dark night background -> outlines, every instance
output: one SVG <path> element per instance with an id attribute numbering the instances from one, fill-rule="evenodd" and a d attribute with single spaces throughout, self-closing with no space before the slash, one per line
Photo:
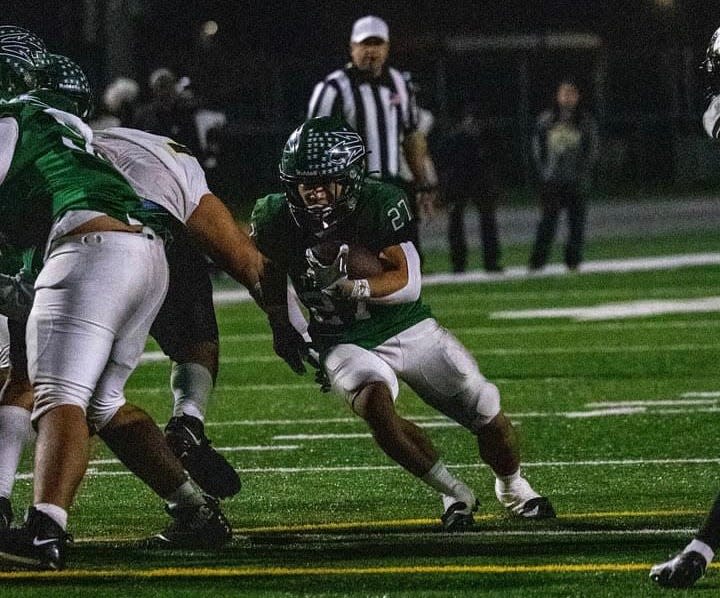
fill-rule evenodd
<path id="1" fill-rule="evenodd" d="M 580 82 L 588 105 L 599 117 L 605 144 L 597 192 L 610 195 L 667 188 L 691 190 L 713 188 L 720 178 L 716 150 L 703 136 L 700 120 L 704 106 L 704 93 L 696 72 L 711 34 L 720 24 L 720 2 L 697 0 L 624 0 L 480 1 L 312 2 L 195 0 L 176 2 L 161 0 L 67 0 L 63 2 L 2 2 L 2 22 L 22 25 L 38 33 L 52 50 L 69 55 L 83 66 L 99 90 L 117 75 L 132 76 L 145 88 L 149 72 L 164 65 L 190 77 L 195 91 L 205 102 L 226 112 L 231 120 L 224 159 L 235 166 L 223 182 L 226 194 L 235 198 L 273 186 L 276 157 L 288 132 L 302 119 L 313 84 L 346 61 L 349 32 L 356 17 L 375 13 L 388 21 L 391 37 L 390 64 L 410 70 L 419 84 L 421 104 L 433 111 L 437 120 L 433 135 L 438 137 L 453 124 L 464 105 L 479 101 L 487 118 L 496 124 L 508 142 L 507 177 L 510 187 L 522 187 L 530 181 L 526 145 L 531 119 L 546 103 L 559 78 L 570 74 Z M 219 24 L 217 35 L 202 39 L 201 25 L 211 19 Z M 556 34 L 577 34 L 557 47 L 550 45 Z"/>

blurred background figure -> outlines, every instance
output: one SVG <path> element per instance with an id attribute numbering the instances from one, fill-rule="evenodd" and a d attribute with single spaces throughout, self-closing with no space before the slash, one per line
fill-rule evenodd
<path id="1" fill-rule="evenodd" d="M 471 204 L 478 210 L 483 266 L 487 272 L 501 272 L 500 257 L 500 247 L 496 211 L 502 190 L 499 162 L 503 154 L 500 136 L 492 127 L 489 120 L 482 118 L 480 107 L 476 104 L 467 106 L 461 121 L 447 136 L 441 145 L 436 157 L 439 166 L 442 195 L 448 206 L 448 236 L 451 263 L 454 272 L 465 272 L 468 259 L 468 246 L 465 228 L 465 215 L 467 204 Z"/>
<path id="2" fill-rule="evenodd" d="M 417 127 L 419 131 L 429 140 L 435 125 L 435 117 L 430 110 L 419 105 L 417 109 L 418 121 Z M 436 188 L 439 183 L 437 169 L 430 151 L 427 151 L 423 159 L 423 176 L 429 188 Z M 403 152 L 400 157 L 400 176 L 404 182 L 404 188 L 412 190 L 415 176 L 410 168 Z"/>
<path id="3" fill-rule="evenodd" d="M 145 131 L 172 138 L 184 145 L 196 156 L 200 156 L 200 142 L 194 119 L 197 104 L 193 95 L 183 88 L 175 73 L 167 68 L 158 68 L 151 73 L 148 83 L 151 99 L 138 107 L 133 120 L 133 126 Z"/>
<path id="4" fill-rule="evenodd" d="M 206 109 L 195 95 L 188 77 L 178 77 L 172 70 L 162 67 L 152 72 L 148 80 L 151 100 L 137 109 L 133 121 L 133 127 L 156 134 L 172 138 L 188 148 L 202 165 L 209 180 L 213 181 L 221 148 L 224 128 L 227 124 L 227 117 L 223 112 Z"/>
<path id="5" fill-rule="evenodd" d="M 564 254 L 564 262 L 569 269 L 576 270 L 582 261 L 586 215 L 586 192 L 591 180 L 592 170 L 598 156 L 599 142 L 597 123 L 590 113 L 581 108 L 580 102 L 581 96 L 579 86 L 572 79 L 565 79 L 557 86 L 552 107 L 540 114 L 536 121 L 532 137 L 532 155 L 540 181 L 539 195 L 541 215 L 529 264 L 530 271 L 543 268 L 547 262 L 560 214 L 564 209 L 567 213 L 568 234 Z"/>
<path id="6" fill-rule="evenodd" d="M 140 91 L 140 86 L 135 80 L 127 77 L 117 77 L 104 90 L 96 115 L 90 124 L 96 130 L 120 126 L 131 126 Z"/>

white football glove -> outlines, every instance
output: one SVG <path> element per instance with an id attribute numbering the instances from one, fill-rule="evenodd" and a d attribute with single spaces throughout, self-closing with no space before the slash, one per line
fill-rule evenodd
<path id="1" fill-rule="evenodd" d="M 347 257 L 349 250 L 348 244 L 342 244 L 339 248 L 338 253 L 333 262 L 327 266 L 322 264 L 313 253 L 311 248 L 306 249 L 305 257 L 309 267 L 306 272 L 307 277 L 314 281 L 315 286 L 320 289 L 327 289 L 332 285 L 342 280 L 347 280 Z"/>

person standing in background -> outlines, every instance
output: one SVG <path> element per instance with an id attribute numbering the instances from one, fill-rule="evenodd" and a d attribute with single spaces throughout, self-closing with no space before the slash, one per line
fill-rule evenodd
<path id="1" fill-rule="evenodd" d="M 529 270 L 539 270 L 546 265 L 561 211 L 566 210 L 568 221 L 568 235 L 564 253 L 564 262 L 570 270 L 576 270 L 582 261 L 586 215 L 586 200 L 585 195 L 598 154 L 599 140 L 597 123 L 591 114 L 580 108 L 581 95 L 578 85 L 570 79 L 564 79 L 557 87 L 552 107 L 538 115 L 532 137 L 532 155 L 540 180 L 541 219 L 538 225 L 534 246 L 529 262 Z"/>
<path id="2" fill-rule="evenodd" d="M 487 272 L 502 272 L 500 261 L 500 247 L 496 211 L 501 192 L 501 187 L 498 160 L 500 156 L 500 141 L 496 132 L 479 118 L 479 106 L 471 105 L 466 108 L 464 118 L 447 137 L 438 152 L 442 195 L 448 206 L 448 238 L 453 272 L 464 272 L 467 266 L 468 250 L 465 227 L 465 211 L 469 202 L 478 209 L 483 265 Z"/>
<path id="3" fill-rule="evenodd" d="M 401 71 L 386 64 L 389 52 L 389 27 L 383 19 L 370 15 L 358 19 L 353 26 L 350 39 L 351 62 L 342 68 L 334 71 L 316 85 L 309 102 L 308 118 L 331 116 L 343 118 L 361 135 L 368 151 L 368 171 L 370 176 L 403 188 L 407 193 L 412 213 L 410 232 L 413 243 L 419 250 L 418 235 L 418 211 L 431 211 L 434 185 L 427 178 L 425 165 L 428 153 L 426 136 L 418 129 L 418 112 L 414 87 L 409 73 Z M 406 185 L 400 175 L 401 150 L 413 175 L 412 185 Z"/>

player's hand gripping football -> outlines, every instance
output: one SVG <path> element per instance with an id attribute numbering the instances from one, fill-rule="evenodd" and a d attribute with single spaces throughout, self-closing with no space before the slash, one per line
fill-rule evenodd
<path id="1" fill-rule="evenodd" d="M 347 280 L 347 258 L 350 247 L 346 244 L 342 244 L 339 248 L 336 256 L 330 264 L 324 265 L 313 252 L 312 248 L 308 248 L 305 255 L 308 265 L 307 276 L 314 281 L 316 287 L 323 290 L 327 289 L 333 284 L 343 280 Z"/>
<path id="2" fill-rule="evenodd" d="M 349 247 L 346 243 L 339 246 L 338 252 L 333 262 L 328 265 L 323 265 L 311 248 L 306 250 L 306 260 L 309 266 L 306 274 L 314 280 L 316 285 L 324 293 L 331 297 L 355 300 L 367 299 L 370 295 L 370 288 L 367 279 L 349 280 L 347 272 Z"/>

